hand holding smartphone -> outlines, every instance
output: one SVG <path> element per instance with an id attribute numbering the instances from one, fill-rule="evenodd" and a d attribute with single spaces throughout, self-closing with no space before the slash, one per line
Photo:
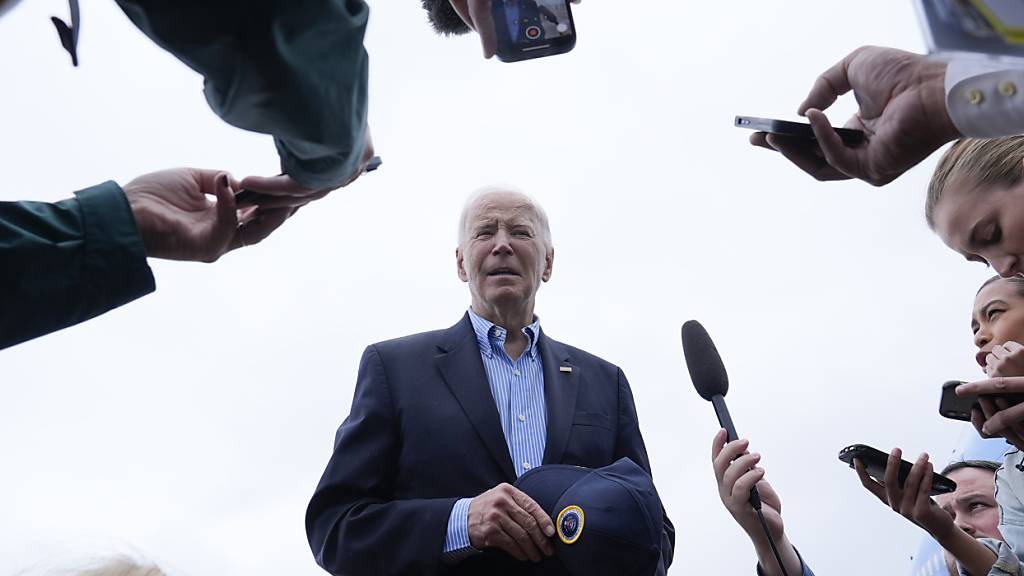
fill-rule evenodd
<path id="1" fill-rule="evenodd" d="M 979 406 L 978 395 L 956 395 L 956 388 L 967 382 L 958 380 L 949 380 L 942 385 L 939 409 L 940 415 L 946 418 L 963 421 L 971 422 L 971 411 L 973 407 Z M 998 396 L 992 395 L 993 398 L 998 397 L 1005 398 L 1011 406 L 1024 402 L 1024 394 L 1014 393 Z"/>
<path id="2" fill-rule="evenodd" d="M 869 446 L 861 444 L 855 444 L 842 449 L 839 453 L 838 459 L 853 468 L 855 459 L 861 461 L 870 477 L 882 485 L 885 481 L 885 474 L 889 455 Z M 937 473 L 933 473 L 931 493 L 932 496 L 956 491 L 956 483 L 948 478 Z M 898 474 L 898 487 L 902 490 L 913 466 L 910 462 L 901 459 Z"/>

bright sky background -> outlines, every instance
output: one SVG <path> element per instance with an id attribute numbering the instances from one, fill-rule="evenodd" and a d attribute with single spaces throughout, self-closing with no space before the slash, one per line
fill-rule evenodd
<path id="1" fill-rule="evenodd" d="M 750 436 L 783 500 L 788 534 L 819 575 L 860 574 L 849 550 L 868 550 L 877 573 L 905 574 L 922 532 L 876 501 L 835 457 L 842 447 L 856 442 L 930 453 L 944 464 L 963 427 L 937 415 L 940 384 L 950 378 L 979 378 L 968 322 L 974 291 L 989 274 L 945 249 L 922 221 L 923 194 L 937 155 L 882 190 L 857 182 L 819 184 L 773 154 L 747 145 L 747 133 L 731 126 L 734 114 L 792 118 L 816 75 L 861 43 L 924 49 L 909 0 L 587 1 L 575 8 L 579 43 L 571 54 L 516 65 L 482 60 L 476 39 L 435 37 L 415 0 L 373 1 L 367 44 L 371 57 L 371 125 L 382 168 L 304 210 L 267 241 L 210 265 L 153 261 L 158 292 L 85 324 L 0 352 L 0 462 L 0 573 L 42 570 L 113 552 L 138 551 L 176 576 L 318 575 L 302 526 L 305 507 L 331 452 L 335 429 L 348 413 L 359 355 L 372 342 L 454 324 L 470 301 L 454 265 L 457 217 L 465 197 L 482 184 L 513 183 L 539 199 L 551 216 L 556 253 L 553 280 L 541 290 L 537 311 L 548 334 L 620 364 L 632 384 L 659 491 L 678 530 L 674 574 L 754 574 L 753 550 L 718 500 L 708 453 L 717 425 L 711 407 L 694 393 L 684 367 L 678 327 L 690 317 L 701 320 L 714 338 L 730 372 L 729 405 L 741 435 Z M 92 184 L 180 165 L 228 169 L 237 176 L 279 172 L 271 138 L 230 128 L 207 109 L 198 76 L 146 39 L 109 0 L 84 0 L 79 69 L 72 68 L 47 17 L 67 13 L 59 0 L 24 2 L 0 20 L 0 146 L 5 167 L 0 199 L 56 201 Z M 850 98 L 829 115 L 841 123 L 854 108 Z"/>

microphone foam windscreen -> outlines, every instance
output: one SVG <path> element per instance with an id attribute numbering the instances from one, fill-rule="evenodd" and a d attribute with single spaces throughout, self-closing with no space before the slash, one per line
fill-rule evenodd
<path id="1" fill-rule="evenodd" d="M 686 363 L 692 383 L 701 397 L 710 401 L 713 396 L 718 395 L 725 396 L 728 390 L 728 377 L 720 356 L 708 333 L 700 323 L 693 319 L 684 323 L 681 330 L 682 343 Z"/>

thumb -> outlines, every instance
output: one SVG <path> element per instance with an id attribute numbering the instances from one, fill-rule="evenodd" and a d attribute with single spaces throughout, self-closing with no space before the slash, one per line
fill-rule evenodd
<path id="1" fill-rule="evenodd" d="M 234 194 L 229 182 L 229 174 L 222 172 L 216 176 L 214 185 L 217 202 L 217 217 L 218 225 L 228 225 L 237 226 L 237 208 Z"/>

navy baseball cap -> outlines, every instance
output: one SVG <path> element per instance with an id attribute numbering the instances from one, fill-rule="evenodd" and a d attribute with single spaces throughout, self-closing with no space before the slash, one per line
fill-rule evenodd
<path id="1" fill-rule="evenodd" d="M 651 576 L 656 573 L 661 556 L 661 539 L 663 528 L 663 507 L 650 475 L 628 458 L 623 458 L 610 465 L 599 469 L 565 465 L 544 465 L 525 472 L 514 485 L 533 499 L 550 515 L 555 527 L 554 543 L 556 552 L 553 561 L 561 564 L 563 571 L 571 576 Z"/>

